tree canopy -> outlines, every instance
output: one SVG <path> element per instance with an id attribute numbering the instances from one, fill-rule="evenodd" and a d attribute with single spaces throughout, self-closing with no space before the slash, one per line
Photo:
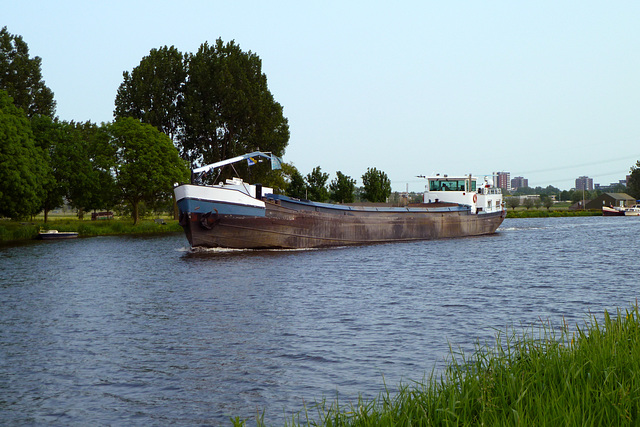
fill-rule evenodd
<path id="1" fill-rule="evenodd" d="M 628 194 L 638 200 L 640 199 L 640 159 L 635 165 L 631 167 L 630 172 L 630 176 L 627 183 L 627 190 Z"/>
<path id="2" fill-rule="evenodd" d="M 304 178 L 296 168 L 293 168 L 290 174 L 290 178 L 289 183 L 287 187 L 286 194 L 290 197 L 301 199 L 307 199 L 307 187 Z"/>
<path id="3" fill-rule="evenodd" d="M 370 202 L 385 202 L 391 193 L 391 183 L 385 172 L 377 170 L 376 168 L 368 168 L 366 173 L 362 177 L 364 190 L 363 197 Z"/>
<path id="4" fill-rule="evenodd" d="M 138 213 L 139 203 L 145 201 L 153 204 L 159 199 L 169 197 L 174 183 L 183 182 L 188 179 L 189 171 L 185 163 L 179 156 L 169 137 L 148 124 L 144 124 L 134 118 L 123 118 L 116 121 L 108 126 L 111 138 L 111 142 L 116 153 L 116 159 L 114 167 L 114 174 L 123 199 L 131 205 L 134 224 L 137 224 L 139 217 Z"/>
<path id="5" fill-rule="evenodd" d="M 288 120 L 284 118 L 282 106 L 276 102 L 268 88 L 266 75 L 262 73 L 260 57 L 251 52 L 244 52 L 232 41 L 225 44 L 218 38 L 214 45 L 203 43 L 195 54 L 189 54 L 187 58 L 188 78 L 184 86 L 183 130 L 180 144 L 182 157 L 189 160 L 191 164 L 207 164 L 249 152 L 259 148 L 263 151 L 270 151 L 279 156 L 283 154 L 289 139 Z"/>
<path id="6" fill-rule="evenodd" d="M 180 127 L 181 117 L 180 110 L 182 99 L 182 94 L 187 74 L 184 55 L 173 46 L 165 47 L 158 49 L 152 49 L 148 56 L 143 57 L 139 65 L 133 69 L 130 74 L 127 70 L 123 74 L 124 80 L 118 89 L 116 97 L 114 114 L 115 118 L 133 117 L 151 125 L 175 140 Z"/>
<path id="7" fill-rule="evenodd" d="M 13 102 L 26 113 L 27 117 L 32 117 L 36 115 L 45 115 L 53 118 L 55 114 L 55 104 L 53 93 L 44 83 L 41 73 L 41 58 L 36 56 L 30 59 L 28 46 L 21 36 L 9 34 L 6 26 L 0 30 L 0 90 L 4 90 L 13 98 Z"/>
<path id="8" fill-rule="evenodd" d="M 336 171 L 336 178 L 331 182 L 330 186 L 331 200 L 342 203 L 353 203 L 355 196 L 355 187 L 356 181 L 350 177 L 344 174 L 340 171 Z"/>
<path id="9" fill-rule="evenodd" d="M 506 205 L 514 210 L 519 206 L 520 206 L 520 198 L 517 196 L 508 196 L 510 197 L 505 197 L 505 201 Z"/>
<path id="10" fill-rule="evenodd" d="M 327 187 L 327 182 L 330 175 L 322 172 L 320 166 L 318 166 L 313 169 L 311 173 L 306 176 L 307 189 L 308 199 L 314 201 L 323 202 L 327 201 L 329 197 L 329 193 Z"/>
<path id="11" fill-rule="evenodd" d="M 43 151 L 35 145 L 34 138 L 29 121 L 23 110 L 15 106 L 11 97 L 4 90 L 0 90 L 0 216 L 16 219 L 36 214 L 41 210 L 45 197 L 45 190 L 43 184 L 50 180 L 48 162 Z"/>
<path id="12" fill-rule="evenodd" d="M 256 150 L 269 151 L 281 157 L 289 141 L 289 128 L 281 105 L 275 101 L 268 88 L 266 75 L 262 71 L 262 62 L 255 53 L 242 51 L 233 41 L 226 44 L 219 38 L 212 46 L 204 42 L 195 54 L 182 54 L 175 47 L 155 49 L 150 52 L 131 73 L 126 71 L 115 102 L 116 106 L 114 114 L 116 118 L 133 117 L 150 124 L 169 135 L 180 150 L 180 155 L 194 167 L 200 166 Z M 247 166 L 235 165 L 241 175 L 252 174 L 252 178 L 273 185 L 270 179 L 274 178 L 268 168 L 258 165 L 249 172 Z"/>

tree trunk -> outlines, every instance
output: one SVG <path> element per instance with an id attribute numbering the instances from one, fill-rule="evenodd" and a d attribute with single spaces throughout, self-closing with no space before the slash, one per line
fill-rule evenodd
<path id="1" fill-rule="evenodd" d="M 178 220 L 179 218 L 179 211 L 175 195 L 175 193 L 174 192 L 172 196 L 173 202 L 173 214 L 174 220 Z"/>
<path id="2" fill-rule="evenodd" d="M 134 226 L 138 224 L 138 202 L 133 202 L 132 205 L 132 213 L 134 221 Z"/>
<path id="3" fill-rule="evenodd" d="M 48 214 L 49 210 L 45 208 L 44 211 L 44 223 L 47 223 L 48 219 Z"/>

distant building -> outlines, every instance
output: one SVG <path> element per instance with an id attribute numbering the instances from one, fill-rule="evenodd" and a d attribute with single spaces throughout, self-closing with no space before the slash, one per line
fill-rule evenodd
<path id="1" fill-rule="evenodd" d="M 603 206 L 620 207 L 629 207 L 633 206 L 636 202 L 634 198 L 630 196 L 625 193 L 604 193 L 599 196 L 586 204 L 586 209 L 602 209 Z"/>
<path id="2" fill-rule="evenodd" d="M 594 189 L 593 183 L 593 179 L 586 176 L 581 176 L 575 180 L 575 189 L 578 190 L 588 190 L 590 191 Z"/>
<path id="3" fill-rule="evenodd" d="M 527 188 L 528 186 L 528 179 L 527 179 L 520 176 L 512 179 L 511 180 L 511 188 L 515 190 L 519 188 Z"/>
<path id="4" fill-rule="evenodd" d="M 508 191 L 511 191 L 512 186 L 511 188 L 510 172 L 494 172 L 493 175 L 494 186 L 501 188 Z"/>

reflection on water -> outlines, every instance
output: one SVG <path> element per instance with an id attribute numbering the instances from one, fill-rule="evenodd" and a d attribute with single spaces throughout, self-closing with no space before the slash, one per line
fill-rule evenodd
<path id="1" fill-rule="evenodd" d="M 280 251 L 190 250 L 183 235 L 152 237 L 105 237 L 59 242 L 41 242 L 0 248 L 0 361 L 0 422 L 4 424 L 184 424 L 227 424 L 230 416 L 252 417 L 266 408 L 266 420 L 280 425 L 284 411 L 298 412 L 304 403 L 339 395 L 341 403 L 359 396 L 376 397 L 386 383 L 391 389 L 401 381 L 420 380 L 434 368 L 442 367 L 451 347 L 471 351 L 475 342 L 492 342 L 496 329 L 504 330 L 507 325 L 529 325 L 542 320 L 583 324 L 589 311 L 600 315 L 604 309 L 625 308 L 636 301 L 637 251 L 629 241 L 640 232 L 638 219 L 592 217 L 506 220 L 498 234 L 473 238 L 312 250 Z"/>

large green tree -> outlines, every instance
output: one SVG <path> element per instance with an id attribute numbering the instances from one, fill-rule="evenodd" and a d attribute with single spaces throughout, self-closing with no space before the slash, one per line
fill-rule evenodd
<path id="1" fill-rule="evenodd" d="M 173 183 L 186 181 L 189 176 L 189 171 L 185 163 L 179 156 L 169 137 L 150 125 L 141 123 L 138 119 L 122 118 L 109 125 L 109 130 L 113 146 L 116 151 L 116 160 L 114 168 L 114 172 L 122 199 L 130 204 L 135 225 L 139 219 L 139 203 L 144 202 L 153 204 L 159 200 L 167 200 L 171 198 Z"/>
<path id="2" fill-rule="evenodd" d="M 11 97 L 4 90 L 0 90 L 0 216 L 16 219 L 36 214 L 42 208 L 45 197 L 44 183 L 50 180 L 49 164 L 42 150 L 35 145 L 30 123 L 22 109 L 15 106 Z"/>
<path id="3" fill-rule="evenodd" d="M 266 75 L 262 71 L 261 59 L 252 52 L 244 52 L 233 41 L 225 44 L 219 38 L 214 45 L 203 43 L 195 54 L 189 54 L 187 60 L 188 77 L 184 87 L 184 107 L 181 114 L 183 127 L 179 144 L 182 157 L 190 162 L 192 166 L 207 164 L 256 150 L 269 151 L 279 156 L 283 154 L 289 139 L 288 121 L 283 115 L 282 106 L 276 102 L 268 88 Z M 252 172 L 255 179 L 260 179 L 261 169 L 257 168 Z"/>
<path id="4" fill-rule="evenodd" d="M 630 172 L 630 176 L 627 183 L 627 190 L 628 194 L 635 198 L 636 200 L 640 200 L 640 159 L 635 165 L 631 167 Z"/>
<path id="5" fill-rule="evenodd" d="M 47 152 L 54 179 L 45 188 L 47 194 L 43 208 L 46 220 L 48 211 L 62 205 L 63 198 L 67 200 L 70 206 L 77 209 L 79 218 L 83 218 L 84 213 L 91 210 L 112 208 L 116 202 L 116 191 L 115 182 L 111 171 L 113 166 L 115 153 L 111 146 L 105 129 L 90 122 L 82 123 L 53 121 L 43 115 L 31 119 L 32 127 L 37 143 Z"/>
<path id="6" fill-rule="evenodd" d="M 324 202 L 328 200 L 329 194 L 327 187 L 327 182 L 329 177 L 329 173 L 323 173 L 319 165 L 313 169 L 311 173 L 306 176 L 307 192 L 309 200 L 320 202 Z"/>
<path id="7" fill-rule="evenodd" d="M 138 66 L 133 69 L 130 74 L 127 70 L 123 74 L 124 80 L 118 89 L 116 97 L 114 115 L 116 119 L 127 117 L 132 117 L 149 124 L 168 135 L 174 141 L 180 128 L 181 115 L 180 110 L 182 99 L 182 92 L 187 76 L 184 55 L 174 47 L 165 46 L 159 49 L 152 49 L 149 54 L 143 58 Z"/>
<path id="8" fill-rule="evenodd" d="M 353 203 L 354 201 L 355 187 L 356 181 L 350 177 L 343 174 L 340 170 L 336 174 L 336 178 L 331 182 L 329 187 L 331 195 L 331 199 L 337 202 L 344 203 Z"/>
<path id="9" fill-rule="evenodd" d="M 288 196 L 300 199 L 307 199 L 307 186 L 305 182 L 304 178 L 297 169 L 291 174 L 291 175 L 288 187 L 287 188 L 287 194 Z"/>
<path id="10" fill-rule="evenodd" d="M 41 58 L 37 56 L 30 59 L 28 46 L 21 36 L 10 34 L 5 25 L 0 32 L 0 90 L 5 90 L 13 99 L 14 104 L 24 110 L 28 117 L 43 115 L 51 117 L 55 115 L 55 103 L 53 93 L 45 84 L 42 78 L 41 69 Z"/>
<path id="11" fill-rule="evenodd" d="M 66 194 L 66 186 L 61 177 L 60 173 L 62 169 L 60 162 L 56 155 L 56 147 L 63 142 L 63 132 L 61 127 L 61 123 L 54 121 L 48 116 L 37 115 L 31 118 L 31 128 L 33 133 L 36 146 L 42 149 L 43 153 L 51 172 L 49 179 L 43 185 L 45 195 L 42 206 L 44 213 L 44 222 L 48 222 L 48 215 L 50 211 L 63 205 Z"/>
<path id="12" fill-rule="evenodd" d="M 368 168 L 366 173 L 362 177 L 364 189 L 363 197 L 370 202 L 385 202 L 391 193 L 391 183 L 385 172 L 377 170 L 376 168 Z"/>

